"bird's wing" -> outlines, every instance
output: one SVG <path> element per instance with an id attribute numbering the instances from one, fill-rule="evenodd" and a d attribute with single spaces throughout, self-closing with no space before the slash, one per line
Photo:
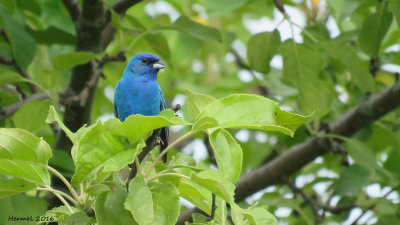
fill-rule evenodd
<path id="1" fill-rule="evenodd" d="M 114 107 L 113 105 L 114 109 L 114 115 L 117 119 L 118 117 L 118 113 L 115 101 L 114 103 Z"/>
<path id="2" fill-rule="evenodd" d="M 118 99 L 116 96 L 117 96 L 118 88 L 120 82 L 118 82 L 115 89 L 114 96 L 114 102 L 113 106 L 114 110 L 114 115 L 117 119 L 118 117 L 118 113 L 117 109 Z"/>
<path id="3" fill-rule="evenodd" d="M 165 99 L 161 90 L 160 91 L 161 96 L 160 107 L 160 111 L 161 111 L 167 108 Z"/>

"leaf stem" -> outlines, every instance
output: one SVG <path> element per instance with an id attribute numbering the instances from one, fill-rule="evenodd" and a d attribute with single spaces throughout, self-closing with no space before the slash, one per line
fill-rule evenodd
<path id="1" fill-rule="evenodd" d="M 52 193 L 58 198 L 59 198 L 60 201 L 64 203 L 63 204 L 67 207 L 71 214 L 73 214 L 73 210 L 72 209 L 68 203 L 59 193 L 53 192 Z"/>
<path id="2" fill-rule="evenodd" d="M 49 186 L 45 185 L 47 186 L 43 186 L 45 187 L 43 188 L 38 187 L 37 190 L 42 191 L 48 191 L 53 193 L 54 194 L 56 193 L 61 195 L 62 196 L 63 196 L 73 203 L 75 206 L 79 206 L 79 203 L 77 201 L 67 194 L 61 191 L 54 189 Z"/>
<path id="3" fill-rule="evenodd" d="M 182 178 L 189 180 L 190 180 L 190 177 L 180 174 L 176 173 L 160 173 L 158 174 L 157 174 L 154 176 L 148 179 L 147 182 L 150 182 L 158 178 L 166 176 L 174 176 Z"/>
<path id="4" fill-rule="evenodd" d="M 221 225 L 225 225 L 225 218 L 226 220 L 225 215 L 225 208 L 224 204 L 226 204 L 224 200 L 221 200 L 221 206 L 222 204 L 221 211 L 222 211 L 221 214 L 222 216 Z"/>
<path id="5" fill-rule="evenodd" d="M 169 149 L 170 150 L 176 145 L 183 140 L 187 138 L 197 132 L 199 131 L 197 130 L 191 130 L 191 131 L 180 137 L 173 142 L 159 154 L 159 156 L 155 159 L 153 163 L 147 172 L 145 176 L 145 177 L 149 177 L 153 169 L 157 163 L 159 161 L 160 161 L 163 156 L 168 153 Z"/>
<path id="6" fill-rule="evenodd" d="M 46 168 L 52 173 L 58 177 L 67 187 L 71 193 L 72 195 L 75 199 L 77 201 L 80 203 L 80 199 L 76 192 L 72 187 L 70 183 L 65 179 L 65 177 L 56 170 L 53 168 L 47 165 Z"/>

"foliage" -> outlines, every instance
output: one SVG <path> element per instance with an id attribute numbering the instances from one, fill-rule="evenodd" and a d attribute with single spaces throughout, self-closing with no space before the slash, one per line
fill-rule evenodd
<path id="1" fill-rule="evenodd" d="M 104 122 L 99 121 L 92 126 L 83 127 L 73 134 L 63 123 L 52 105 L 46 122 L 57 122 L 66 132 L 74 144 L 71 153 L 75 166 L 75 172 L 72 177 L 71 184 L 49 165 L 48 161 L 51 156 L 51 149 L 45 141 L 24 130 L 16 128 L 0 128 L 0 138 L 4 153 L 0 158 L 2 165 L 0 169 L 2 174 L 7 175 L 2 182 L 8 182 L 0 190 L 3 196 L 7 196 L 31 190 L 45 190 L 57 194 L 58 191 L 50 187 L 49 171 L 62 179 L 73 194 L 67 197 L 75 204 L 75 209 L 65 202 L 69 214 L 55 215 L 55 220 L 61 223 L 71 220 L 81 224 L 91 221 L 84 213 L 88 210 L 95 209 L 98 224 L 104 224 L 108 213 L 103 209 L 106 205 L 103 198 L 112 194 L 118 200 L 116 204 L 123 204 L 124 208 L 114 216 L 119 218 L 122 213 L 131 223 L 144 224 L 175 224 L 179 216 L 180 206 L 179 196 L 191 195 L 190 190 L 179 188 L 182 178 L 204 196 L 216 195 L 221 204 L 234 204 L 234 184 L 239 177 L 242 165 L 242 151 L 240 146 L 225 128 L 233 127 L 237 128 L 244 127 L 274 130 L 292 134 L 297 127 L 309 118 L 280 110 L 276 103 L 259 96 L 234 94 L 220 100 L 208 101 L 212 97 L 189 92 L 194 98 L 190 99 L 188 104 L 199 112 L 195 120 L 188 122 L 178 117 L 170 110 L 163 111 L 159 116 L 132 115 L 121 123 L 118 119 L 112 118 Z M 139 173 L 129 183 L 128 193 L 124 187 L 126 181 L 121 178 L 120 171 L 135 161 L 138 154 L 143 148 L 143 140 L 152 130 L 171 125 L 186 125 L 191 127 L 189 132 L 171 144 L 163 153 L 165 153 L 183 139 L 203 130 L 210 133 L 210 141 L 218 161 L 219 172 L 203 168 L 187 163 L 195 160 L 187 156 L 176 156 L 165 165 L 160 162 L 160 156 L 143 164 L 138 169 Z M 248 211 L 237 206 L 237 210 L 256 223 L 261 223 L 265 220 L 276 221 L 274 217 L 266 211 L 254 218 L 250 212 L 259 211 L 259 207 Z M 213 115 L 214 107 L 218 107 L 218 113 L 234 107 L 237 113 L 223 116 Z M 71 187 L 81 187 L 84 191 L 78 196 Z M 196 205 L 197 201 L 207 202 L 210 198 L 204 197 L 192 202 Z M 257 104 L 260 108 L 248 108 L 248 103 Z M 226 215 L 221 214 L 216 221 L 226 220 Z M 160 171 L 153 171 L 155 166 L 165 168 Z M 253 116 L 260 112 L 263 116 Z M 131 213 L 128 217 L 125 210 Z M 185 161 L 179 158 L 186 157 Z M 81 213 L 86 219 L 81 218 Z M 209 208 L 212 202 L 208 202 Z"/>
<path id="2" fill-rule="evenodd" d="M 0 0 L 0 212 L 0 224 L 16 224 L 8 216 L 21 218 L 31 216 L 39 221 L 24 221 L 20 224 L 56 222 L 60 224 L 175 224 L 189 207 L 181 199 L 185 199 L 206 214 L 190 213 L 194 224 L 277 224 L 278 220 L 288 224 L 368 223 L 385 224 L 400 224 L 399 190 L 400 184 L 400 135 L 398 97 L 377 109 L 371 108 L 371 97 L 398 83 L 400 59 L 400 4 L 398 0 L 327 0 L 323 1 L 201 0 L 188 1 L 170 0 L 135 1 L 115 0 L 29 0 Z M 169 68 L 159 73 L 158 79 L 168 103 L 184 105 L 178 114 L 168 109 L 155 116 L 134 115 L 121 122 L 112 116 L 113 89 L 120 78 L 128 60 L 138 52 L 152 52 L 160 56 Z M 257 169 L 300 150 L 310 139 L 329 144 L 313 156 L 298 154 L 279 171 L 271 170 L 261 174 Z M 171 127 L 171 144 L 162 154 L 156 146 L 142 162 L 139 154 L 145 151 L 152 131 L 165 126 Z M 351 120 L 354 129 L 334 134 L 330 128 L 344 120 L 357 106 L 370 120 Z M 246 183 L 246 191 L 238 189 L 248 175 L 256 173 L 260 182 Z M 373 116 L 375 112 L 386 112 L 395 109 L 380 119 Z M 238 191 L 245 192 L 246 201 L 238 201 Z M 261 181 L 276 176 L 273 182 L 264 185 Z M 169 160 L 165 163 L 160 160 L 167 151 Z M 51 200 L 54 196 L 62 202 Z"/>

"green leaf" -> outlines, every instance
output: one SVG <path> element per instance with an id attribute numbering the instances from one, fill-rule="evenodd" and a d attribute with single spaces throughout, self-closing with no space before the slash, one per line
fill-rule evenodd
<path id="1" fill-rule="evenodd" d="M 261 96 L 249 94 L 234 94 L 217 100 L 205 106 L 198 116 L 196 120 L 198 120 L 203 117 L 208 116 L 217 120 L 220 128 L 244 128 L 257 129 L 271 131 L 279 131 L 285 134 L 292 136 L 299 125 L 308 120 L 311 116 L 303 116 L 281 110 L 275 102 Z"/>
<path id="2" fill-rule="evenodd" d="M 62 206 L 53 208 L 53 209 L 46 211 L 45 217 L 46 216 L 54 219 L 53 223 L 54 222 L 63 221 L 63 220 L 67 220 L 69 216 L 70 216 L 74 213 L 79 212 L 79 209 L 78 209 L 74 207 L 70 207 L 72 210 L 72 214 L 70 211 L 65 205 Z"/>
<path id="3" fill-rule="evenodd" d="M 238 212 L 242 214 L 254 225 L 276 225 L 278 224 L 278 220 L 269 212 L 264 208 L 260 207 L 245 209 L 240 208 L 236 203 L 232 203 L 234 204 L 231 204 L 232 210 Z"/>
<path id="4" fill-rule="evenodd" d="M 153 203 L 155 220 L 155 224 L 173 225 L 177 222 L 180 211 L 180 207 L 181 207 L 179 199 L 179 193 L 177 189 L 173 184 L 169 183 L 161 183 L 151 182 L 149 185 L 150 191 L 151 189 Z"/>
<path id="5" fill-rule="evenodd" d="M 73 133 L 65 126 L 55 109 L 54 106 L 51 105 L 49 109 L 48 115 L 46 121 L 46 123 L 51 123 L 56 122 L 65 133 L 74 145 L 76 143 L 77 139 L 76 135 Z"/>
<path id="6" fill-rule="evenodd" d="M 74 176 L 72 178 L 72 184 L 76 186 L 81 182 L 90 180 L 96 178 L 100 180 L 112 171 L 117 171 L 128 165 L 129 163 L 133 162 L 137 152 L 137 149 L 126 149 L 124 144 L 119 136 L 114 135 L 104 128 L 100 120 L 98 123 L 88 128 L 88 129 L 81 139 L 73 146 L 71 154 L 75 162 L 76 167 Z"/>
<path id="7" fill-rule="evenodd" d="M 39 4 L 36 0 L 30 1 L 20 0 L 16 0 L 16 3 L 17 7 L 23 10 L 25 10 L 33 13 L 39 15 L 41 14 L 41 8 Z"/>
<path id="8" fill-rule="evenodd" d="M 231 183 L 226 180 L 221 174 L 216 171 L 210 170 L 206 170 L 198 173 L 193 173 L 191 179 L 194 182 L 202 186 L 223 199 L 227 202 L 230 203 L 234 202 L 234 197 L 233 199 L 235 186 Z"/>
<path id="9" fill-rule="evenodd" d="M 0 5 L 0 25 L 4 31 L 9 41 L 11 48 L 13 56 L 16 60 L 17 64 L 24 69 L 30 64 L 35 54 L 36 44 L 34 40 L 25 31 L 13 18 L 7 11 L 7 10 L 4 6 Z"/>
<path id="10" fill-rule="evenodd" d="M 29 181 L 35 183 L 45 185 L 50 185 L 50 177 L 48 171 L 42 167 L 46 166 L 50 157 L 52 156 L 51 149 L 45 141 L 24 130 L 13 128 L 0 128 L 0 173 Z"/>
<path id="11" fill-rule="evenodd" d="M 375 82 L 373 78 L 368 69 L 368 65 L 360 59 L 354 51 L 347 46 L 343 45 L 334 45 L 330 42 L 324 41 L 320 41 L 319 44 L 322 49 L 333 58 L 341 62 L 345 67 L 351 74 L 353 82 L 359 87 L 361 91 L 365 92 L 369 92 L 374 90 L 375 86 Z"/>
<path id="12" fill-rule="evenodd" d="M 27 31 L 32 38 L 39 44 L 48 45 L 56 44 L 67 45 L 74 45 L 75 43 L 75 36 L 74 36 L 69 33 L 57 28 L 53 26 L 51 26 L 43 30 L 35 30 L 28 28 Z"/>
<path id="13" fill-rule="evenodd" d="M 393 149 L 389 152 L 387 160 L 384 163 L 384 168 L 393 173 L 399 178 L 400 178 L 400 149 Z"/>
<path id="14" fill-rule="evenodd" d="M 59 150 L 57 149 L 53 151 L 53 157 L 49 159 L 49 164 L 53 167 L 60 170 L 61 169 L 64 175 L 72 176 L 74 172 L 75 168 L 74 162 L 72 158 L 69 153 L 68 153 L 64 150 Z"/>
<path id="15" fill-rule="evenodd" d="M 251 67 L 255 70 L 262 73 L 269 73 L 270 69 L 269 65 L 272 58 L 278 52 L 278 48 L 280 44 L 280 35 L 278 30 L 274 30 L 273 32 L 264 32 L 253 35 L 250 39 L 247 45 L 247 56 Z"/>
<path id="16" fill-rule="evenodd" d="M 319 52 L 314 49 L 302 44 L 297 44 L 292 40 L 288 40 L 281 44 L 280 51 L 283 58 L 283 76 L 282 81 L 298 90 L 298 98 L 302 112 L 309 114 L 315 112 L 315 117 L 320 117 L 331 111 L 330 108 L 332 104 L 334 96 L 333 84 L 327 75 L 321 72 L 323 63 Z"/>
<path id="17" fill-rule="evenodd" d="M 1 73 L 0 80 L 0 84 L 4 84 L 17 82 L 24 81 L 24 78 L 22 76 L 15 72 L 6 68 L 2 67 L 0 67 L 0 75 Z"/>
<path id="18" fill-rule="evenodd" d="M 95 197 L 97 195 L 103 192 L 110 191 L 110 189 L 107 185 L 103 184 L 95 184 L 90 186 L 84 191 L 87 193 L 91 196 Z"/>
<path id="19" fill-rule="evenodd" d="M 367 145 L 363 142 L 357 139 L 353 138 L 348 138 L 347 140 L 346 138 L 347 147 L 349 156 L 351 156 L 355 163 L 359 164 L 365 168 L 373 169 L 378 166 L 377 164 L 375 155 Z"/>
<path id="20" fill-rule="evenodd" d="M 371 172 L 374 171 L 379 177 L 381 179 L 385 182 L 396 182 L 392 176 L 392 174 L 388 171 L 381 167 L 377 162 L 376 157 L 374 153 L 369 147 L 367 144 L 357 139 L 351 138 L 347 138 L 346 141 L 347 145 L 348 153 L 354 161 L 357 164 L 367 169 Z"/>
<path id="21" fill-rule="evenodd" d="M 374 14 L 370 15 L 364 20 L 363 24 L 359 33 L 359 42 L 361 50 L 368 54 L 371 58 L 375 58 L 378 55 L 381 43 L 391 24 L 392 23 L 393 15 L 392 13 L 387 11 L 386 3 L 382 9 Z"/>
<path id="22" fill-rule="evenodd" d="M 196 223 L 206 223 L 208 219 L 209 218 L 204 215 L 199 213 L 192 213 L 193 222 Z"/>
<path id="23" fill-rule="evenodd" d="M 216 100 L 214 97 L 207 95 L 203 94 L 195 93 L 188 89 L 185 89 L 185 91 L 187 95 L 186 103 L 188 108 L 188 110 L 193 119 L 197 118 L 197 117 L 203 108 Z"/>
<path id="24" fill-rule="evenodd" d="M 395 17 L 397 21 L 397 26 L 400 27 L 400 2 L 396 0 L 391 0 L 389 1 L 388 10 L 390 10 L 392 12 Z"/>
<path id="25" fill-rule="evenodd" d="M 168 126 L 177 125 L 189 125 L 191 124 L 181 118 L 175 116 L 175 112 L 171 110 L 164 110 L 157 116 L 144 116 L 139 114 L 130 116 L 123 122 L 116 118 L 112 118 L 103 123 L 104 129 L 110 132 L 115 135 L 123 136 L 127 137 L 131 141 L 136 141 L 143 138 L 147 135 L 152 131 L 159 128 Z"/>
<path id="26" fill-rule="evenodd" d="M 364 185 L 366 185 L 367 178 L 369 175 L 369 170 L 357 164 L 354 164 L 348 167 L 344 167 L 336 184 L 336 188 L 335 189 L 336 193 L 340 195 L 344 195 L 356 192 L 360 190 Z"/>
<path id="27" fill-rule="evenodd" d="M 145 36 L 145 39 L 148 43 L 161 57 L 162 58 L 168 60 L 170 59 L 170 50 L 169 48 L 167 39 L 161 34 L 157 32 L 153 32 L 148 34 Z"/>
<path id="28" fill-rule="evenodd" d="M 33 100 L 28 102 L 21 106 L 18 110 L 13 116 L 15 127 L 20 128 L 26 130 L 30 132 L 34 132 L 43 127 L 46 125 L 45 122 L 49 106 L 50 106 L 50 102 L 41 100 Z"/>
<path id="29" fill-rule="evenodd" d="M 175 22 L 170 25 L 164 26 L 159 26 L 155 28 L 160 29 L 173 29 L 178 30 L 189 35 L 201 40 L 215 40 L 221 42 L 222 42 L 222 37 L 220 33 L 216 28 L 208 26 L 206 26 L 200 23 L 198 23 L 192 20 L 185 16 L 180 16 Z"/>
<path id="30" fill-rule="evenodd" d="M 157 224 L 155 222 L 155 213 L 154 209 L 153 204 L 152 194 L 149 187 L 145 181 L 143 176 L 139 174 L 135 178 L 130 181 L 129 186 L 129 193 L 124 204 L 126 209 L 130 211 L 139 225 Z"/>
<path id="31" fill-rule="evenodd" d="M 0 176 L 0 199 L 3 198 L 13 195 L 32 190 L 36 188 L 36 185 L 34 184 L 18 178 L 14 178 L 8 179 L 5 178 Z"/>
<path id="32" fill-rule="evenodd" d="M 211 204 L 212 198 L 211 193 L 206 190 L 206 189 L 195 183 L 184 179 L 182 179 L 179 185 L 179 191 L 181 196 L 198 207 L 198 208 L 207 213 L 210 215 L 211 213 Z"/>
<path id="33" fill-rule="evenodd" d="M 218 129 L 213 131 L 210 135 L 209 140 L 214 152 L 218 167 L 221 172 L 226 180 L 232 183 L 235 183 L 239 177 L 241 173 L 242 164 L 242 160 L 243 156 L 241 147 L 240 146 L 231 135 L 229 132 L 224 129 Z"/>
<path id="34" fill-rule="evenodd" d="M 218 121 L 213 118 L 209 116 L 204 116 L 206 117 L 202 117 L 193 124 L 192 130 L 205 130 L 211 128 L 217 127 L 218 125 Z"/>
<path id="35" fill-rule="evenodd" d="M 96 55 L 90 52 L 73 52 L 69 53 L 58 55 L 53 58 L 53 62 L 54 66 L 58 71 L 62 72 L 66 70 L 75 66 L 84 64 L 96 58 Z"/>
<path id="36" fill-rule="evenodd" d="M 244 5 L 249 1 L 247 0 L 237 0 L 233 1 L 229 0 L 221 0 L 217 1 L 211 0 L 207 0 L 205 4 L 205 5 L 207 9 L 207 14 L 212 18 L 217 18 L 222 16 L 233 11 L 234 10 Z"/>
<path id="37" fill-rule="evenodd" d="M 126 201 L 128 194 L 125 186 L 113 183 L 108 185 L 109 191 L 102 192 L 97 196 L 94 208 L 98 225 L 124 225 L 128 224 L 132 225 L 136 225 L 137 223 L 130 212 L 124 208 L 124 202 Z"/>
<path id="38" fill-rule="evenodd" d="M 62 221 L 57 224 L 62 225 L 90 225 L 97 221 L 93 218 L 88 216 L 85 212 L 81 211 L 80 211 L 71 215 L 65 220 Z"/>
<path id="39" fill-rule="evenodd" d="M 0 199 L 0 210 L 1 214 L 0 219 L 0 224 L 9 225 L 17 224 L 20 225 L 34 225 L 38 223 L 35 221 L 9 221 L 9 215 L 18 218 L 24 218 L 31 217 L 35 220 L 37 216 L 41 216 L 45 213 L 47 206 L 47 202 L 42 198 L 36 197 L 32 197 L 22 194 L 14 195 L 6 198 Z"/>
<path id="40" fill-rule="evenodd" d="M 202 170 L 198 168 L 196 168 L 196 164 L 197 164 L 194 158 L 193 157 L 180 152 L 179 152 L 174 156 L 173 156 L 169 162 L 169 168 L 181 168 L 181 167 L 185 168 L 194 169 L 200 171 Z"/>
<path id="41" fill-rule="evenodd" d="M 260 203 L 257 205 L 267 206 L 269 207 L 274 206 L 278 208 L 279 207 L 286 207 L 296 211 L 304 219 L 305 223 L 305 224 L 312 225 L 314 224 L 314 219 L 309 216 L 308 211 L 306 208 L 304 208 L 298 200 L 290 198 L 286 198 L 282 196 L 279 192 L 267 192 L 256 202 Z"/>

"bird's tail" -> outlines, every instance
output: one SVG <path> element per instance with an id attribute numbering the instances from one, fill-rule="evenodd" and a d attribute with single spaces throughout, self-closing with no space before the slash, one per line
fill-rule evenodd
<path id="1" fill-rule="evenodd" d="M 160 146 L 160 152 L 161 152 L 168 147 L 169 132 L 169 128 L 167 127 L 163 127 L 162 129 L 161 127 L 160 136 L 161 141 Z M 162 159 L 164 163 L 167 161 L 167 154 L 165 154 Z"/>

